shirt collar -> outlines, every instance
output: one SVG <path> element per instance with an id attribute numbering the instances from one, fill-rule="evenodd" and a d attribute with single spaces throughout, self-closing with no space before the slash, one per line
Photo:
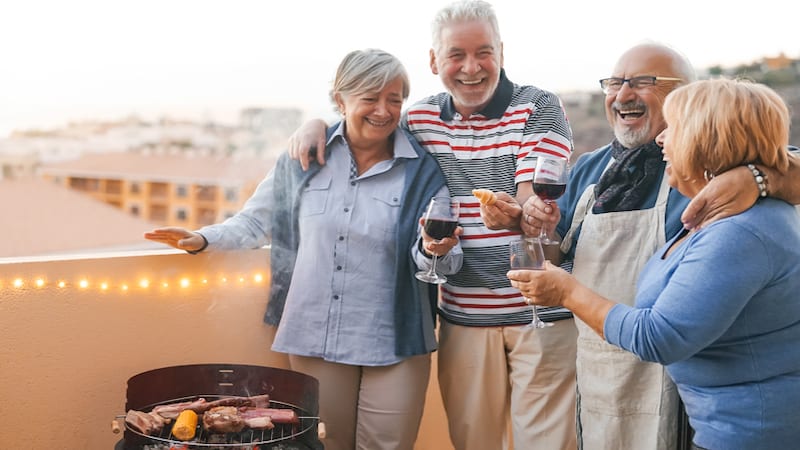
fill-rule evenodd
<path id="1" fill-rule="evenodd" d="M 500 119 L 510 104 L 513 93 L 513 84 L 506 76 L 504 69 L 501 69 L 499 82 L 497 87 L 487 106 L 478 112 L 480 114 L 490 119 Z M 448 101 L 444 106 L 440 114 L 440 118 L 444 121 L 451 121 L 454 119 L 456 112 L 453 102 L 452 96 L 449 96 Z"/>
<path id="2" fill-rule="evenodd" d="M 414 150 L 412 145 L 406 133 L 398 126 L 398 127 L 390 138 L 393 139 L 393 149 L 394 159 L 403 158 L 410 159 L 419 157 Z M 339 139 L 342 143 L 346 143 L 344 134 L 345 130 L 345 121 L 342 119 L 326 143 L 329 147 L 335 140 Z"/>

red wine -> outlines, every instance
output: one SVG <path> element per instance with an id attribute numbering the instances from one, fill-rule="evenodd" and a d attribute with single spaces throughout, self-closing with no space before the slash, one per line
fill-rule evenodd
<path id="1" fill-rule="evenodd" d="M 457 221 L 453 220 L 431 219 L 427 219 L 424 226 L 425 232 L 434 239 L 439 240 L 452 235 L 455 230 L 457 225 Z"/>
<path id="2" fill-rule="evenodd" d="M 559 184 L 541 183 L 533 182 L 533 190 L 535 194 L 543 200 L 554 200 L 559 198 L 565 191 L 567 185 L 563 183 Z"/>

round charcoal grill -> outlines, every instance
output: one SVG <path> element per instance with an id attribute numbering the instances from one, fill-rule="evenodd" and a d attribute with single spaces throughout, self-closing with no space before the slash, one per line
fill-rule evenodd
<path id="1" fill-rule="evenodd" d="M 212 447 L 217 448 L 233 447 L 241 449 L 243 445 L 248 446 L 271 444 L 294 439 L 308 432 L 317 425 L 318 417 L 310 416 L 308 412 L 294 405 L 283 402 L 270 400 L 268 408 L 283 409 L 292 409 L 298 417 L 300 423 L 274 423 L 274 428 L 261 430 L 244 428 L 241 432 L 220 434 L 207 432 L 202 425 L 202 419 L 198 421 L 195 436 L 192 440 L 182 441 L 174 437 L 171 432 L 174 421 L 164 426 L 158 435 L 147 435 L 140 432 L 126 423 L 126 429 L 144 439 L 178 447 L 186 445 L 192 448 Z M 148 412 L 157 406 L 197 400 L 201 398 L 210 401 L 224 398 L 223 396 L 211 395 L 197 395 L 199 396 L 173 399 L 145 407 L 141 412 Z"/>
<path id="2" fill-rule="evenodd" d="M 165 425 L 159 433 L 154 435 L 146 435 L 125 423 L 124 440 L 118 444 L 118 449 L 133 450 L 157 448 L 219 449 L 263 449 L 282 448 L 323 449 L 317 433 L 321 423 L 318 416 L 318 381 L 313 377 L 294 371 L 269 367 L 232 364 L 199 364 L 193 365 L 166 367 L 137 374 L 128 380 L 125 411 L 132 410 L 149 412 L 157 406 L 193 401 L 202 398 L 209 401 L 232 397 L 250 397 L 265 394 L 269 394 L 269 408 L 293 410 L 300 420 L 296 423 L 274 423 L 274 429 L 258 430 L 248 428 L 236 433 L 210 433 L 205 430 L 200 417 L 194 439 L 187 441 L 178 440 L 170 433 L 174 422 Z"/>

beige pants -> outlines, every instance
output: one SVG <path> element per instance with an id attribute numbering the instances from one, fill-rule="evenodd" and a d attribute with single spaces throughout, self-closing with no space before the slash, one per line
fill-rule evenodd
<path id="1" fill-rule="evenodd" d="M 514 448 L 520 450 L 567 450 L 576 448 L 575 410 L 576 406 L 575 381 L 576 329 L 573 320 L 563 320 L 546 329 L 530 329 L 522 326 L 506 327 L 467 327 L 441 322 L 438 358 L 440 387 L 449 425 L 450 436 L 456 450 L 505 450 L 510 440 L 507 435 L 509 413 L 513 434 Z"/>
<path id="2" fill-rule="evenodd" d="M 289 355 L 291 369 L 315 377 L 320 383 L 320 420 L 325 423 L 327 436 L 323 441 L 326 450 L 412 450 L 417 436 L 422 415 L 429 378 L 431 361 L 430 354 L 425 354 L 407 359 L 395 365 L 378 367 L 356 366 L 328 362 L 321 359 Z"/>

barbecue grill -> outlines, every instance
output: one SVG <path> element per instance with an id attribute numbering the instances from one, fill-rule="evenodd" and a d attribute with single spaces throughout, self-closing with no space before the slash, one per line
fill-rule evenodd
<path id="1" fill-rule="evenodd" d="M 318 381 L 313 377 L 289 370 L 260 366 L 225 364 L 199 364 L 160 368 L 135 375 L 128 380 L 125 409 L 148 412 L 158 405 L 172 404 L 204 398 L 208 401 L 229 397 L 247 397 L 265 394 L 270 396 L 270 408 L 292 409 L 299 418 L 299 423 L 285 424 L 275 423 L 275 428 L 267 430 L 256 430 L 246 429 L 237 433 L 208 433 L 199 421 L 194 439 L 187 441 L 178 440 L 170 432 L 172 424 L 166 425 L 158 434 L 146 435 L 125 424 L 124 437 L 115 445 L 115 450 L 165 450 L 176 449 L 263 450 L 323 450 L 319 437 L 318 398 Z"/>

